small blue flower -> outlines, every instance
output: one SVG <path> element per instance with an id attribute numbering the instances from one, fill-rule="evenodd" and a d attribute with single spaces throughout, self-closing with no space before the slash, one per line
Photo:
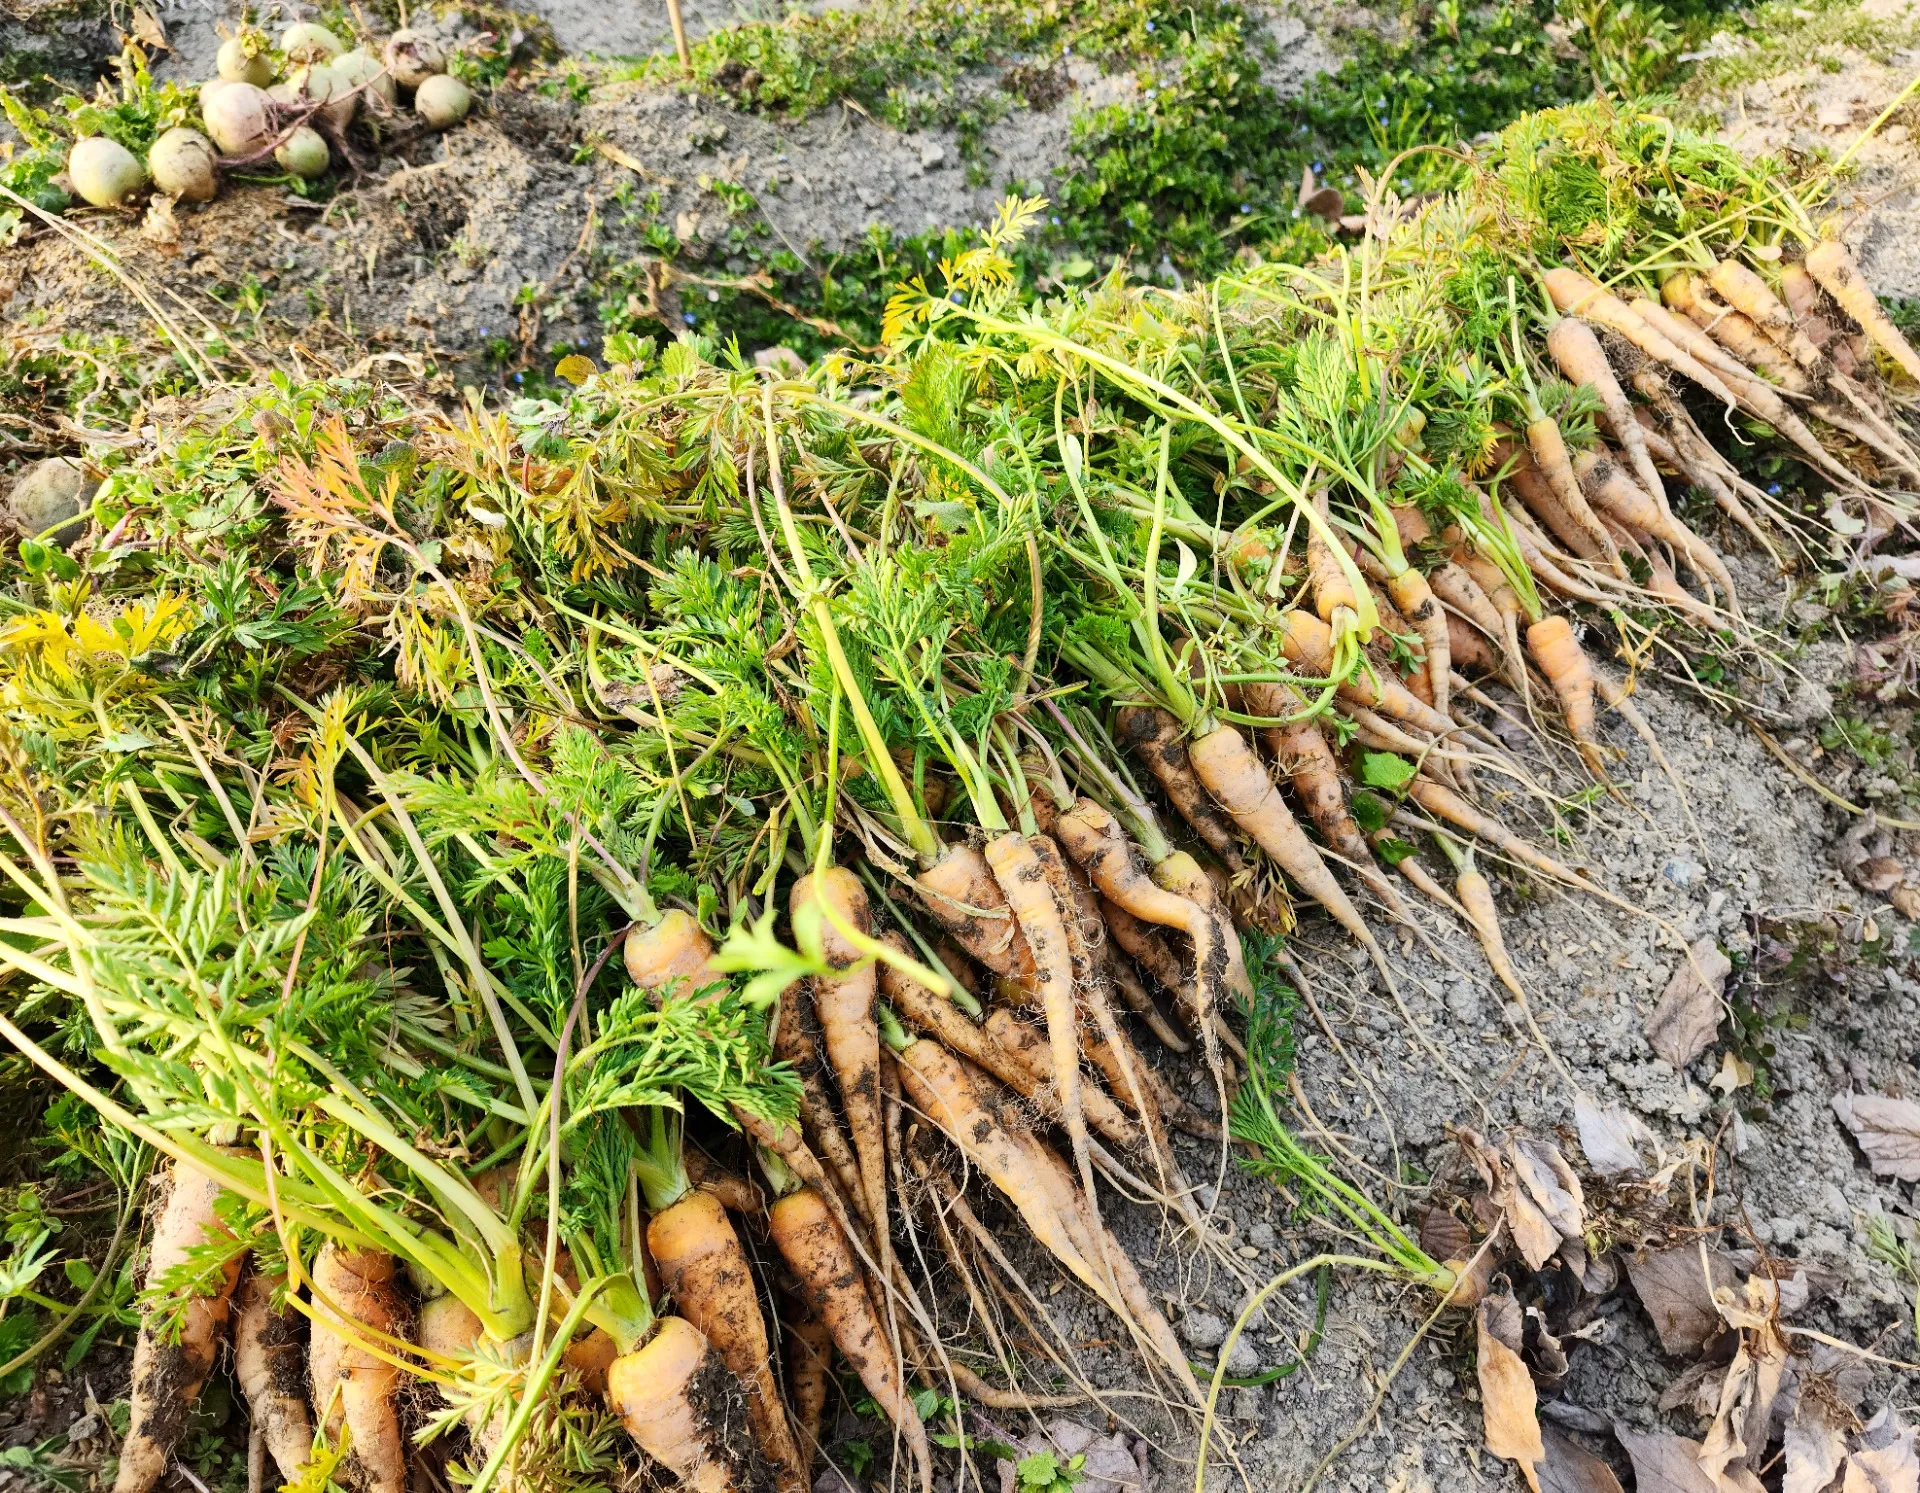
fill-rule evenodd
<path id="1" fill-rule="evenodd" d="M 489 335 L 490 331 L 490 328 L 482 325 L 478 330 L 479 335 L 484 336 Z"/>
<path id="2" fill-rule="evenodd" d="M 1147 32 L 1152 33 L 1156 30 L 1155 22 L 1150 19 L 1145 23 L 1145 28 Z"/>
<path id="3" fill-rule="evenodd" d="M 1769 483 L 1768 490 L 1770 495 L 1777 496 L 1781 493 L 1782 489 L 1779 483 Z"/>
<path id="4" fill-rule="evenodd" d="M 690 326 L 695 324 L 695 317 L 693 313 L 689 312 L 683 312 L 683 321 Z"/>
<path id="5" fill-rule="evenodd" d="M 1239 210 L 1242 215 L 1247 215 L 1251 213 L 1253 208 L 1248 204 L 1241 204 Z"/>
<path id="6" fill-rule="evenodd" d="M 1051 215 L 1051 221 L 1052 225 L 1057 226 L 1060 224 L 1061 220 L 1058 215 Z"/>
<path id="7" fill-rule="evenodd" d="M 514 376 L 514 382 L 517 384 L 524 384 L 524 373 L 516 373 Z"/>

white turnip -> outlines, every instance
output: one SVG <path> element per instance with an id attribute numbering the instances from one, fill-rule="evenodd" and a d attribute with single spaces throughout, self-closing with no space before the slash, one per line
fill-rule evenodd
<path id="1" fill-rule="evenodd" d="M 352 120 L 358 101 L 352 83 L 341 77 L 332 63 L 317 62 L 296 70 L 287 81 L 293 95 L 291 99 L 283 101 L 299 106 L 311 103 L 319 106 L 319 113 L 337 130 L 343 130 Z"/>
<path id="2" fill-rule="evenodd" d="M 149 151 L 148 168 L 158 190 L 170 196 L 194 202 L 212 201 L 217 187 L 217 157 L 212 143 L 201 132 L 185 127 L 175 127 L 160 134 Z"/>
<path id="3" fill-rule="evenodd" d="M 90 136 L 76 142 L 68 158 L 67 171 L 77 194 L 90 204 L 101 207 L 115 207 L 123 205 L 146 184 L 146 172 L 139 159 L 124 147 L 105 136 Z"/>
<path id="4" fill-rule="evenodd" d="M 297 64 L 328 61 L 345 50 L 344 44 L 328 29 L 315 23 L 301 22 L 288 27 L 282 34 L 281 48 L 290 63 Z"/>
<path id="5" fill-rule="evenodd" d="M 430 77 L 442 73 L 446 66 L 445 52 L 440 43 L 425 34 L 409 29 L 394 32 L 387 42 L 384 55 L 389 69 L 397 83 L 403 88 L 416 89 Z"/>
<path id="6" fill-rule="evenodd" d="M 445 130 L 461 122 L 468 114 L 472 101 L 470 90 L 459 80 L 448 74 L 435 74 L 424 81 L 416 92 L 415 109 L 422 119 L 434 130 Z"/>
<path id="7" fill-rule="evenodd" d="M 361 89 L 359 97 L 375 107 L 391 108 L 397 100 L 397 88 L 395 79 L 382 63 L 359 47 L 344 53 L 330 64 L 334 77 L 346 87 Z"/>
<path id="8" fill-rule="evenodd" d="M 275 160 L 291 174 L 307 180 L 317 178 L 326 171 L 330 163 L 330 152 L 325 140 L 309 126 L 301 125 L 292 130 L 288 137 L 274 151 Z"/>
<path id="9" fill-rule="evenodd" d="M 200 107 L 207 134 L 224 155 L 245 156 L 261 152 L 272 140 L 273 102 L 265 91 L 252 84 L 227 82 L 216 91 L 203 86 L 200 97 Z"/>
<path id="10" fill-rule="evenodd" d="M 223 42 L 217 52 L 216 68 L 221 79 L 231 82 L 243 82 L 263 87 L 272 81 L 274 71 L 265 36 L 258 31 L 249 29 Z"/>

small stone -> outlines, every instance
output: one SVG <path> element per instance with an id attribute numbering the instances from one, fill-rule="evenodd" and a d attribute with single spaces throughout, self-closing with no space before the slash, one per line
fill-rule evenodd
<path id="1" fill-rule="evenodd" d="M 1662 874 L 1675 886 L 1683 890 L 1689 890 L 1705 873 L 1705 868 L 1698 863 L 1683 857 L 1676 857 L 1665 864 L 1662 869 Z"/>
<path id="2" fill-rule="evenodd" d="M 1273 1247 L 1277 1241 L 1276 1233 L 1271 1224 L 1263 1220 L 1255 1223 L 1248 1229 L 1248 1239 L 1253 1246 L 1264 1249 Z"/>
<path id="3" fill-rule="evenodd" d="M 938 143 L 929 143 L 922 148 L 919 155 L 921 169 L 929 171 L 938 169 L 945 164 L 946 154 L 943 146 Z"/>
<path id="4" fill-rule="evenodd" d="M 76 522 L 86 511 L 98 486 L 78 463 L 63 457 L 54 457 L 32 464 L 23 471 L 13 485 L 6 502 L 6 519 L 23 538 L 38 537 L 59 526 L 64 526 L 51 540 L 64 547 L 80 537 L 84 526 Z"/>
<path id="5" fill-rule="evenodd" d="M 1788 1244 L 1802 1232 L 1800 1221 L 1791 1217 L 1781 1216 L 1768 1221 L 1767 1226 L 1771 1241 L 1776 1244 Z"/>
<path id="6" fill-rule="evenodd" d="M 1180 1335 L 1190 1348 L 1202 1350 L 1216 1349 L 1223 1343 L 1230 1329 L 1229 1324 L 1221 1317 L 1204 1309 L 1194 1309 L 1185 1314 L 1180 1323 Z M 1239 1347 L 1245 1346 L 1244 1342 L 1236 1347 L 1236 1357 Z"/>

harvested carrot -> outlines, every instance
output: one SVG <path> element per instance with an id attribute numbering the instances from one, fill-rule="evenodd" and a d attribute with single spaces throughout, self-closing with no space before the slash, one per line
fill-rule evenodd
<path id="1" fill-rule="evenodd" d="M 1422 775 L 1414 777 L 1407 790 L 1411 799 L 1439 819 L 1480 838 L 1513 858 L 1553 878 L 1585 890 L 1593 890 L 1593 883 L 1581 874 L 1509 830 L 1497 820 L 1479 810 L 1452 790 Z"/>
<path id="2" fill-rule="evenodd" d="M 1418 699 L 1392 676 L 1383 673 L 1377 680 L 1369 679 L 1364 672 L 1357 672 L 1338 687 L 1339 696 L 1438 735 L 1452 734 L 1453 721 Z M 1314 615 L 1295 608 L 1281 615 L 1278 640 L 1288 660 L 1310 676 L 1327 677 L 1333 665 L 1331 630 Z"/>
<path id="3" fill-rule="evenodd" d="M 1323 839 L 1332 850 L 1346 859 L 1397 919 L 1411 921 L 1405 905 L 1375 864 L 1369 846 L 1350 812 L 1337 761 L 1320 730 L 1310 719 L 1264 730 L 1261 734 L 1279 772 L 1285 776 Z M 1278 716 L 1280 700 L 1250 695 L 1259 713 Z M 1257 688 L 1279 692 L 1279 687 L 1268 685 Z"/>
<path id="4" fill-rule="evenodd" d="M 1016 831 L 997 836 L 985 846 L 986 857 L 1034 956 L 1039 996 L 1054 1067 L 1054 1082 L 1077 1168 L 1089 1193 L 1093 1186 L 1089 1142 L 1082 1096 L 1074 967 L 1062 910 L 1032 844 Z"/>
<path id="5" fill-rule="evenodd" d="M 1139 920 L 1184 932 L 1191 942 L 1195 964 L 1195 981 L 1202 987 L 1198 1003 L 1208 1011 L 1218 1007 L 1214 994 L 1231 975 L 1234 956 L 1215 919 L 1189 898 L 1156 884 L 1145 872 L 1139 855 L 1111 813 L 1091 799 L 1081 798 L 1057 823 L 1058 836 L 1072 858 L 1086 871 L 1103 899 Z"/>
<path id="6" fill-rule="evenodd" d="M 1036 978 L 1032 954 L 984 855 L 972 846 L 950 846 L 936 864 L 917 875 L 916 882 L 926 908 L 971 957 L 994 974 L 1030 986 Z"/>
<path id="7" fill-rule="evenodd" d="M 605 1395 L 611 1365 L 618 1356 L 617 1342 L 609 1332 L 597 1328 L 574 1338 L 564 1351 L 564 1362 L 578 1376 L 581 1386 L 591 1394 Z"/>
<path id="8" fill-rule="evenodd" d="M 1837 240 L 1826 240 L 1809 249 L 1804 260 L 1806 270 L 1828 293 L 1841 310 L 1853 319 L 1875 344 L 1915 380 L 1920 380 L 1920 356 L 1885 314 L 1846 247 Z"/>
<path id="9" fill-rule="evenodd" d="M 809 1312 L 784 1322 L 787 1351 L 787 1382 L 801 1454 L 811 1464 L 820 1449 L 823 1417 L 829 1390 L 833 1344 L 831 1329 L 817 1313 Z"/>
<path id="10" fill-rule="evenodd" d="M 1522 504 L 1573 557 L 1591 560 L 1603 552 L 1573 518 L 1555 491 L 1529 457 L 1510 472 L 1506 484 L 1520 496 Z"/>
<path id="11" fill-rule="evenodd" d="M 1455 889 L 1481 944 L 1489 965 L 1504 985 L 1524 1004 L 1526 995 L 1506 948 L 1490 883 L 1485 875 L 1469 864 L 1457 875 Z"/>
<path id="12" fill-rule="evenodd" d="M 1681 271 L 1662 281 L 1661 294 L 1666 305 L 1689 319 L 1751 373 L 1762 375 L 1789 393 L 1806 396 L 1813 386 L 1807 373 L 1751 319 L 1738 310 L 1709 299 L 1696 278 Z"/>
<path id="13" fill-rule="evenodd" d="M 1731 406 L 1739 402 L 1731 389 L 1684 346 L 1673 341 L 1672 317 L 1655 303 L 1640 298 L 1631 305 L 1599 287 L 1577 272 L 1560 267 L 1545 272 L 1546 287 L 1558 311 L 1598 322 L 1616 332 L 1646 356 L 1692 380 L 1721 403 Z M 1701 340 L 1711 342 L 1687 323 L 1687 333 L 1698 335 Z"/>
<path id="14" fill-rule="evenodd" d="M 899 1050 L 902 1077 L 910 1097 L 1016 1208 L 1036 1240 L 1142 1338 L 1197 1401 L 1201 1396 L 1177 1339 L 1142 1287 L 1132 1265 L 1099 1222 L 1063 1163 L 1022 1128 L 1008 1129 L 1005 1115 L 989 1105 L 961 1062 L 936 1044 L 919 1038 Z"/>
<path id="15" fill-rule="evenodd" d="M 1519 629 L 1525 614 L 1518 594 L 1500 568 L 1467 545 L 1456 545 L 1457 559 L 1486 597 L 1499 617 L 1500 629 L 1498 637 L 1507 660 L 1509 680 L 1525 701 L 1531 698 L 1524 656 L 1520 652 Z"/>
<path id="16" fill-rule="evenodd" d="M 842 929 L 849 928 L 862 935 L 870 933 L 871 920 L 866 893 L 856 874 L 836 865 L 796 880 L 790 894 L 790 911 L 796 919 L 818 900 L 821 906 L 820 933 L 826 961 L 841 973 L 814 979 L 814 1005 L 828 1059 L 835 1075 L 877 1242 L 885 1249 L 888 1210 L 885 1155 L 880 1104 L 879 1035 L 873 1012 L 878 980 L 873 966 Z M 715 1341 L 725 1354 L 727 1344 Z"/>
<path id="17" fill-rule="evenodd" d="M 872 1222 L 871 1205 L 862 1177 L 859 1161 L 840 1123 L 825 1084 L 819 1046 L 808 1018 L 814 1013 L 803 985 L 798 983 L 782 996 L 779 1018 L 773 1027 L 774 1056 L 792 1066 L 801 1083 L 800 1122 L 807 1139 L 864 1219 Z"/>
<path id="18" fill-rule="evenodd" d="M 889 1005 L 911 1026 L 938 1040 L 1035 1103 L 1051 1119 L 1062 1122 L 1064 1114 L 1052 1092 L 1052 1061 L 1045 1036 L 1001 1007 L 991 1009 L 984 1024 L 976 1025 L 949 1002 L 890 964 L 881 967 L 881 987 Z M 1112 1142 L 1130 1150 L 1138 1145 L 1141 1135 L 1117 1110 L 1105 1094 L 1089 1086 L 1082 1095 L 1087 1122 Z M 905 952 L 905 941 L 896 933 L 882 939 Z M 1012 1033 L 1016 1045 L 1009 1047 L 1004 1038 Z M 1035 1060 L 1033 1049 L 1038 1047 L 1040 1061 Z"/>
<path id="19" fill-rule="evenodd" d="M 1618 577 L 1626 580 L 1628 573 L 1612 539 L 1593 512 L 1574 477 L 1570 453 L 1557 423 L 1549 417 L 1542 416 L 1529 422 L 1525 432 L 1529 450 L 1541 475 L 1579 529 L 1596 545 Z"/>
<path id="20" fill-rule="evenodd" d="M 669 909 L 652 928 L 630 930 L 621 950 L 628 974 L 635 984 L 649 991 L 664 991 L 680 982 L 695 990 L 718 979 L 707 966 L 713 946 L 695 918 L 680 909 Z"/>
<path id="21" fill-rule="evenodd" d="M 1737 260 L 1727 259 L 1716 262 L 1706 280 L 1720 299 L 1745 316 L 1781 347 L 1790 350 L 1795 339 L 1801 335 L 1790 311 L 1761 276 Z M 1817 358 L 1817 351 L 1809 346 L 1808 351 Z"/>
<path id="22" fill-rule="evenodd" d="M 211 1294 L 189 1298 L 179 1309 L 177 1335 L 155 1331 L 150 1308 L 136 1339 L 132 1370 L 131 1415 L 116 1474 L 113 1493 L 148 1493 L 161 1477 L 216 1359 L 242 1261 L 237 1253 L 225 1265 Z M 169 1272 L 188 1264 L 193 1252 L 231 1234 L 218 1217 L 217 1204 L 226 1192 L 213 1179 L 182 1161 L 171 1168 L 169 1189 L 153 1233 L 146 1282 L 148 1291 L 159 1287 Z"/>
<path id="23" fill-rule="evenodd" d="M 1800 262 L 1783 265 L 1780 275 L 1781 294 L 1794 318 L 1797 331 L 1816 352 L 1828 361 L 1833 369 L 1845 377 L 1854 377 L 1859 367 L 1851 339 L 1843 335 L 1827 313 L 1827 302 L 1818 284 Z"/>
<path id="24" fill-rule="evenodd" d="M 1333 625 L 1342 612 L 1357 616 L 1358 600 L 1352 585 L 1330 547 L 1316 528 L 1308 528 L 1306 547 L 1307 563 L 1316 610 L 1322 621 Z M 1324 519 L 1328 512 L 1327 494 L 1323 489 L 1314 494 L 1313 502 Z"/>
<path id="25" fill-rule="evenodd" d="M 1689 566 L 1723 593 L 1728 610 L 1738 616 L 1739 604 L 1730 573 L 1711 547 L 1677 518 L 1663 513 L 1620 465 L 1604 452 L 1584 452 L 1576 466 L 1581 483 L 1598 507 L 1627 525 L 1673 545 Z"/>
<path id="26" fill-rule="evenodd" d="M 1425 655 L 1422 668 L 1429 688 L 1428 704 L 1442 715 L 1447 711 L 1451 671 L 1450 637 L 1443 608 L 1435 596 L 1425 575 L 1410 566 L 1386 582 L 1390 600 L 1421 639 Z"/>
<path id="27" fill-rule="evenodd" d="M 1500 613 L 1472 573 L 1463 564 L 1450 560 L 1434 570 L 1431 578 L 1436 594 L 1459 617 L 1493 640 L 1499 640 L 1504 630 Z"/>
<path id="28" fill-rule="evenodd" d="M 695 1493 L 773 1493 L 774 1476 L 748 1432 L 748 1398 L 744 1389 L 697 1327 L 677 1316 L 660 1319 L 651 1338 L 637 1350 L 617 1358 L 609 1370 L 607 1399 L 636 1443 Z"/>
<path id="29" fill-rule="evenodd" d="M 1037 1242 L 1102 1299 L 1109 1299 L 1106 1281 L 1083 1256 L 1059 1214 L 1047 1184 L 1035 1174 L 1031 1160 L 986 1107 L 972 1077 L 957 1057 L 936 1043 L 915 1038 L 898 1051 L 903 1084 L 911 1100 L 949 1137 L 973 1165 L 978 1166 L 1020 1213 Z"/>
<path id="30" fill-rule="evenodd" d="M 1462 671 L 1470 669 L 1485 674 L 1499 674 L 1500 665 L 1483 634 L 1459 616 L 1450 614 L 1448 618 L 1451 655 L 1455 668 Z"/>
<path id="31" fill-rule="evenodd" d="M 1598 397 L 1608 425 L 1627 456 L 1642 485 L 1665 509 L 1667 496 L 1628 398 L 1613 371 L 1601 341 L 1588 324 L 1577 317 L 1561 317 L 1549 331 L 1545 345 L 1566 378 L 1575 385 L 1591 388 Z"/>
<path id="32" fill-rule="evenodd" d="M 1193 772 L 1180 723 L 1170 712 L 1154 707 L 1124 706 L 1115 714 L 1115 732 L 1119 741 L 1142 760 L 1183 819 L 1203 841 L 1236 875 L 1244 866 L 1232 824 L 1220 812 Z"/>
<path id="33" fill-rule="evenodd" d="M 1044 1034 L 1003 1007 L 995 1007 L 988 1012 L 982 1028 L 997 1052 L 1011 1057 L 1016 1065 L 1010 1077 L 991 1068 L 986 1071 L 1031 1102 L 1042 1115 L 1059 1124 L 1064 1116 L 1059 1102 L 1051 1048 Z M 1129 1150 L 1139 1150 L 1144 1138 L 1139 1130 L 1121 1111 L 1105 1091 L 1092 1084 L 1082 1084 L 1082 1107 L 1089 1124 L 1106 1138 Z"/>
<path id="34" fill-rule="evenodd" d="M 312 1419 L 306 1395 L 305 1347 L 298 1313 L 273 1308 L 273 1297 L 285 1279 L 254 1272 L 250 1272 L 239 1286 L 233 1323 L 234 1378 L 247 1401 L 251 1422 L 258 1429 L 284 1482 L 294 1482 L 311 1454 L 313 1438 Z"/>
<path id="35" fill-rule="evenodd" d="M 811 1312 L 826 1322 L 835 1345 L 907 1443 L 924 1489 L 931 1487 L 931 1453 L 924 1428 L 903 1383 L 898 1362 L 846 1238 L 818 1193 L 803 1187 L 775 1201 L 768 1213 L 773 1240 L 796 1277 Z"/>
<path id="36" fill-rule="evenodd" d="M 750 1267 L 738 1236 L 718 1199 L 696 1190 L 654 1215 L 647 1227 L 647 1245 L 680 1316 L 696 1327 L 748 1394 L 748 1411 L 755 1441 L 783 1489 L 804 1488 L 804 1471 L 771 1370 L 771 1350 Z"/>
<path id="37" fill-rule="evenodd" d="M 344 1425 L 350 1436 L 349 1464 L 368 1493 L 407 1493 L 406 1445 L 401 1433 L 397 1400 L 402 1371 L 370 1349 L 384 1338 L 407 1340 L 411 1328 L 408 1309 L 395 1283 L 396 1269 L 394 1256 L 378 1250 L 345 1250 L 329 1242 L 322 1245 L 312 1268 L 314 1317 L 309 1347 L 309 1370 L 313 1399 L 327 1436 L 337 1439 Z"/>
<path id="38" fill-rule="evenodd" d="M 1591 665 L 1565 617 L 1557 614 L 1546 617 L 1529 627 L 1527 637 L 1529 653 L 1557 695 L 1567 727 L 1588 766 L 1603 782 L 1606 778 L 1603 752 L 1594 734 L 1595 724 L 1594 683 Z"/>
<path id="39" fill-rule="evenodd" d="M 1191 753 L 1197 773 L 1224 809 L 1302 891 L 1319 903 L 1351 934 L 1384 962 L 1372 933 L 1286 807 L 1266 769 L 1235 727 L 1220 726 L 1195 742 Z"/>

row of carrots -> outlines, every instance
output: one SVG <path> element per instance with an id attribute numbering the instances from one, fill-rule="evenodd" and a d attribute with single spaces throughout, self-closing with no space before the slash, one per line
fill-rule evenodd
<path id="1" fill-rule="evenodd" d="M 1508 820 L 1518 804 L 1558 814 L 1572 764 L 1611 788 L 1603 705 L 1665 759 L 1625 680 L 1587 651 L 1604 624 L 1636 665 L 1684 634 L 1702 648 L 1754 641 L 1708 518 L 1773 554 L 1804 522 L 1720 452 L 1715 421 L 1748 419 L 1872 518 L 1898 510 L 1885 478 L 1920 472 L 1904 423 L 1920 363 L 1834 239 L 1754 255 L 1671 245 L 1656 277 L 1608 279 L 1590 259 L 1542 265 L 1479 218 L 1375 209 L 1375 233 L 1323 266 L 1269 269 L 1174 296 L 1108 283 L 1055 308 L 1018 305 L 1005 254 L 1039 209 L 1011 203 L 938 294 L 908 286 L 890 316 L 894 355 L 779 379 L 679 343 L 654 366 L 609 366 L 548 407 L 427 419 L 327 393 L 257 400 L 244 456 L 276 514 L 254 558 L 284 591 L 318 576 L 341 630 L 389 658 L 397 709 L 307 659 L 280 698 L 274 771 L 251 775 L 233 729 L 132 656 L 113 709 L 192 769 L 169 782 L 193 834 L 157 822 L 113 774 L 88 783 L 89 811 L 125 825 L 142 876 L 184 898 L 269 875 L 256 844 L 302 846 L 277 943 L 236 912 L 234 950 L 262 948 L 261 1018 L 369 960 L 354 938 L 323 955 L 312 915 L 342 858 L 382 904 L 386 967 L 418 967 L 446 1014 L 423 1024 L 391 975 L 357 997 L 414 1084 L 455 1072 L 487 1122 L 460 1142 L 370 1063 L 276 1026 L 311 1087 L 193 1135 L 194 1094 L 287 1083 L 213 1001 L 158 1017 L 153 982 L 126 982 L 127 849 L 10 819 L 9 878 L 38 908 L 0 962 L 71 997 L 121 1088 L 109 1096 L 8 1020 L 8 1040 L 175 1159 L 148 1266 L 157 1310 L 141 1336 L 117 1493 L 150 1493 L 226 1334 L 263 1443 L 289 1481 L 325 1455 L 370 1493 L 406 1488 L 407 1379 L 434 1387 L 424 1434 L 465 1433 L 480 1482 L 547 1486 L 546 1435 L 569 1400 L 599 1405 L 657 1465 L 704 1493 L 807 1486 L 835 1352 L 894 1427 L 903 1471 L 930 1487 L 935 1453 L 912 1388 L 1027 1412 L 1097 1394 L 993 1223 L 996 1209 L 1121 1326 L 1143 1370 L 1197 1423 L 1208 1395 L 1108 1213 L 1116 1191 L 1153 1203 L 1190 1248 L 1239 1273 L 1171 1138 L 1260 1145 L 1244 1115 L 1280 1060 L 1245 1020 L 1294 967 L 1273 939 L 1310 903 L 1355 941 L 1441 1071 L 1365 902 L 1419 940 L 1454 918 L 1525 1008 L 1481 855 L 1617 904 L 1597 881 Z M 1303 1149 L 1286 1153 L 1289 1179 L 1438 1297 L 1471 1300 L 1464 1260 L 1427 1259 L 1378 1206 Z M 55 607 L 10 632 L 15 723 L 39 709 L 82 632 Z M 543 1017 L 503 975 L 541 884 L 551 892 L 555 1002 Z M 943 1340 L 942 1291 L 993 1341 L 1002 1385 Z M 1006 1315 L 1068 1383 L 1023 1384 L 993 1325 Z M 700 1160 L 699 1126 L 733 1131 L 754 1182 Z M 94 771 L 93 721 L 59 716 L 76 779 Z M 789 1300 L 761 1294 L 749 1245 L 763 1228 Z M 1506 301 L 1448 299 L 1496 255 Z M 211 1249 L 223 1265 L 183 1302 L 168 1282 Z M 487 940 L 473 932 L 503 887 L 519 900 Z M 125 523 L 171 545 L 161 501 Z M 89 891 L 70 899 L 55 859 L 78 854 Z M 238 423 L 192 450 L 203 470 Z M 1149 1059 L 1138 1033 L 1197 1064 Z M 593 994 L 611 964 L 632 992 Z M 198 1066 L 166 1067 L 186 1031 Z"/>

